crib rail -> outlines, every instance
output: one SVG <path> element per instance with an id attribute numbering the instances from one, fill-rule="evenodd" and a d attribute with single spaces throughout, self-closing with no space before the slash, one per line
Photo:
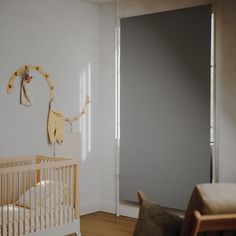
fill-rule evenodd
<path id="1" fill-rule="evenodd" d="M 14 235 L 18 236 L 39 231 L 71 222 L 79 218 L 79 206 L 78 183 L 78 164 L 76 160 L 65 158 L 41 156 L 35 156 L 33 157 L 26 157 L 10 159 L 0 159 L 0 235 L 3 236 Z"/>

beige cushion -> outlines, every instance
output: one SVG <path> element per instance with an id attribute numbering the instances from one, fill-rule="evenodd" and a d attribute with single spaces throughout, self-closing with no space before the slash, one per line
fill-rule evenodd
<path id="1" fill-rule="evenodd" d="M 194 225 L 194 219 L 193 212 L 196 210 L 200 211 L 201 214 L 215 214 L 232 213 L 236 213 L 236 184 L 232 183 L 219 183 L 215 184 L 201 184 L 196 186 L 193 191 L 184 220 L 183 225 L 181 232 L 181 236 L 190 236 Z"/>

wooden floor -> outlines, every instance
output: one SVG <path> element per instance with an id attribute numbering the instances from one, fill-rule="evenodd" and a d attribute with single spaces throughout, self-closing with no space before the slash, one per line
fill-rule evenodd
<path id="1" fill-rule="evenodd" d="M 96 213 L 90 214 L 89 215 L 81 216 L 81 232 L 82 236 L 132 236 L 133 231 L 136 223 L 136 220 L 131 218 L 123 217 L 117 217 L 114 215 L 106 213 L 100 212 Z"/>

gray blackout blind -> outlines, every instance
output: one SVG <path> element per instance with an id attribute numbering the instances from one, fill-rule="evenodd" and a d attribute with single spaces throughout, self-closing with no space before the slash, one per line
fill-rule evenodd
<path id="1" fill-rule="evenodd" d="M 124 200 L 137 201 L 136 193 L 140 188 L 152 199 L 164 206 L 180 209 L 185 209 L 192 190 L 196 184 L 210 181 L 210 52 L 211 30 L 211 5 L 202 6 L 142 16 L 121 19 L 121 133 L 120 156 L 120 198 Z"/>

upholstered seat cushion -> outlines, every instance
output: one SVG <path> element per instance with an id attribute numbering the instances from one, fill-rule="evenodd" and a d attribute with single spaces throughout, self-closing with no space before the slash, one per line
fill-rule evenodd
<path id="1" fill-rule="evenodd" d="M 193 212 L 196 210 L 200 211 L 201 214 L 217 214 L 232 213 L 236 213 L 236 184 L 232 183 L 219 183 L 215 184 L 201 184 L 196 186 L 193 191 L 184 220 L 183 225 L 181 232 L 181 236 L 190 236 L 194 225 L 194 217 Z"/>

